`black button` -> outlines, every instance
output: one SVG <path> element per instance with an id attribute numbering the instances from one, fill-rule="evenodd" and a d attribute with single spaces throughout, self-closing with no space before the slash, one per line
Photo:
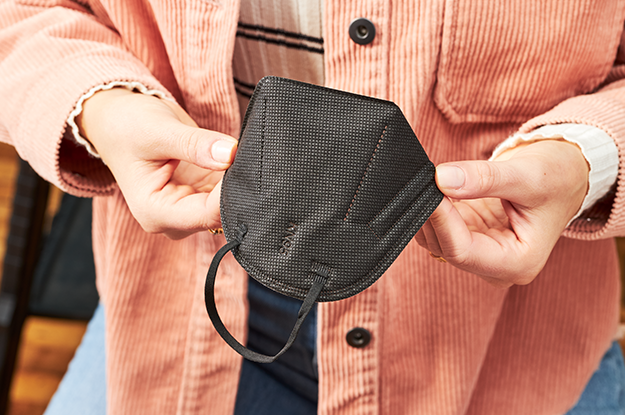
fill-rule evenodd
<path id="1" fill-rule="evenodd" d="M 366 346 L 370 343 L 371 339 L 371 335 L 369 331 L 363 328 L 357 327 L 349 331 L 346 336 L 346 340 L 349 345 L 356 348 L 361 348 Z"/>
<path id="2" fill-rule="evenodd" d="M 364 45 L 368 44 L 372 42 L 375 36 L 376 32 L 374 24 L 369 20 L 365 18 L 357 18 L 350 23 L 349 30 L 349 34 L 351 38 L 355 43 L 359 44 Z"/>

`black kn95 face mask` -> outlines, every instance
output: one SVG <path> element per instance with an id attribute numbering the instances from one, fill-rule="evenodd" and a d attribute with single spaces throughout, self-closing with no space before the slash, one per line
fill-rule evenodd
<path id="1" fill-rule="evenodd" d="M 276 77 L 266 77 L 259 82 L 251 98 L 243 123 L 235 161 L 225 174 L 221 191 L 221 218 L 227 244 L 217 252 L 209 269 L 205 289 L 207 311 L 217 331 L 229 345 L 247 359 L 263 363 L 272 362 L 291 346 L 304 319 L 316 302 L 335 301 L 356 295 L 374 283 L 393 262 L 444 198 L 434 181 L 435 169 L 399 108 L 391 102 Z M 215 308 L 214 285 L 217 269 L 222 257 L 231 250 L 237 261 L 255 280 L 274 291 L 303 301 L 295 326 L 283 349 L 273 357 L 251 351 L 239 343 L 225 328 Z"/>

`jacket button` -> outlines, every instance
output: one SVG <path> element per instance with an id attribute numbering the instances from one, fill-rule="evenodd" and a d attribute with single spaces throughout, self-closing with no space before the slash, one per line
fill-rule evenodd
<path id="1" fill-rule="evenodd" d="M 371 43 L 375 36 L 376 32 L 374 24 L 369 20 L 365 18 L 358 18 L 353 20 L 350 24 L 349 29 L 349 34 L 351 39 L 356 43 L 361 45 L 365 45 Z"/>
<path id="2" fill-rule="evenodd" d="M 369 331 L 365 329 L 360 327 L 356 327 L 349 331 L 346 336 L 346 340 L 349 345 L 356 348 L 361 348 L 366 346 L 370 343 L 371 339 L 371 335 Z"/>

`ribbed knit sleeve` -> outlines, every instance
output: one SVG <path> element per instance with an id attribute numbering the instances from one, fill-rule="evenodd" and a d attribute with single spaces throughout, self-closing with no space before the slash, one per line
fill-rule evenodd
<path id="1" fill-rule="evenodd" d="M 63 136 L 71 134 L 65 122 L 81 96 L 95 86 L 113 81 L 137 81 L 152 89 L 167 91 L 140 61 L 127 50 L 116 32 L 100 22 L 86 10 L 82 10 L 74 3 L 62 0 L 38 1 L 36 6 L 15 1 L 0 3 L 0 115 L 0 140 L 15 146 L 20 156 L 29 162 L 41 176 L 67 192 L 80 196 L 95 196 L 109 193 L 114 185 L 113 177 L 101 161 L 89 156 L 86 150 Z"/>
<path id="2" fill-rule="evenodd" d="M 583 95 L 568 99 L 564 101 L 549 111 L 530 120 L 521 127 L 521 132 L 527 132 L 544 125 L 566 123 L 577 123 L 590 125 L 601 129 L 614 139 L 618 149 L 619 157 L 619 172 L 615 189 L 572 223 L 565 232 L 565 236 L 580 239 L 590 240 L 625 235 L 625 87 L 625 78 L 611 83 L 592 94 Z M 625 76 L 625 68 L 616 68 L 608 79 Z"/>

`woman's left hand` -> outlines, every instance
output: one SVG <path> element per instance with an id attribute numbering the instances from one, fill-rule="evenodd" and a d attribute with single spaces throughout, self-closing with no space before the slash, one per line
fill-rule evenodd
<path id="1" fill-rule="evenodd" d="M 542 140 L 516 147 L 503 153 L 494 161 L 466 161 L 446 163 L 437 166 L 436 180 L 439 188 L 447 196 L 417 234 L 417 242 L 434 255 L 443 257 L 449 264 L 477 275 L 495 286 L 506 287 L 516 284 L 529 284 L 543 268 L 562 232 L 581 206 L 587 191 L 589 167 L 580 149 L 574 144 L 561 140 Z"/>

